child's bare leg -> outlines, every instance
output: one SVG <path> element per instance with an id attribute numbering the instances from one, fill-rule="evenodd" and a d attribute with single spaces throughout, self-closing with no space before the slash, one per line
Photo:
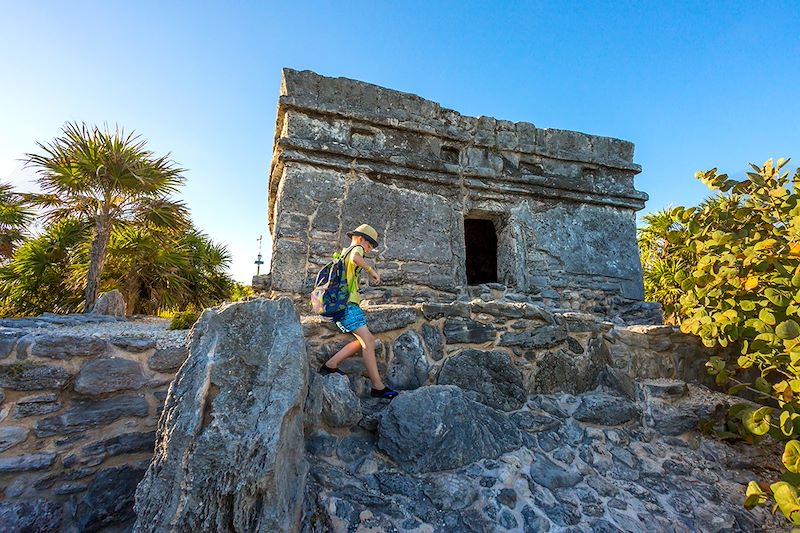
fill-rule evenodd
<path id="1" fill-rule="evenodd" d="M 362 350 L 362 354 L 369 378 L 372 382 L 372 387 L 379 390 L 383 389 L 384 385 L 379 375 L 375 353 L 375 340 L 367 326 L 363 326 L 352 332 L 360 342 Z"/>
<path id="2" fill-rule="evenodd" d="M 325 363 L 329 368 L 337 368 L 340 363 L 357 352 L 361 349 L 361 344 L 359 340 L 354 340 L 344 346 Z"/>

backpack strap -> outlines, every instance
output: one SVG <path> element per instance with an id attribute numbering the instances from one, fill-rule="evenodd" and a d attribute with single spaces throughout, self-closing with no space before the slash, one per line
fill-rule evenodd
<path id="1" fill-rule="evenodd" d="M 362 269 L 360 266 L 354 264 L 354 278 L 347 283 L 348 291 L 352 292 L 354 291 L 358 291 L 358 278 Z M 351 246 L 346 250 L 341 259 L 343 266 L 346 266 L 345 262 L 347 258 L 356 247 L 362 247 L 362 254 L 364 250 L 361 245 L 356 244 Z M 346 268 L 342 274 L 346 281 Z"/>
<path id="2" fill-rule="evenodd" d="M 346 259 L 348 255 L 349 254 L 357 247 L 361 247 L 362 249 L 362 256 L 364 251 L 363 246 L 356 244 L 357 245 L 353 245 L 347 249 L 345 253 L 342 257 L 342 259 Z"/>

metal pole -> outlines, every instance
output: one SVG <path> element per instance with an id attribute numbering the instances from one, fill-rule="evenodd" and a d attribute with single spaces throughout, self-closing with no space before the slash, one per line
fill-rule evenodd
<path id="1" fill-rule="evenodd" d="M 260 266 L 263 264 L 261 250 L 262 240 L 263 236 L 261 234 L 257 240 L 258 242 L 258 252 L 257 259 L 255 262 L 256 266 L 257 264 L 257 269 L 256 276 L 260 275 Z"/>

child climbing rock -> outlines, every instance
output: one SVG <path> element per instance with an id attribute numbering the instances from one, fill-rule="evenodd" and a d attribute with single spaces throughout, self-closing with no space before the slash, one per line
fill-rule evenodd
<path id="1" fill-rule="evenodd" d="M 363 224 L 347 234 L 351 239 L 351 245 L 342 252 L 347 254 L 344 259 L 349 298 L 343 317 L 335 323 L 343 333 L 352 333 L 356 339 L 346 345 L 321 366 L 319 372 L 323 375 L 334 373 L 343 373 L 337 368 L 340 363 L 360 350 L 370 379 L 372 383 L 371 397 L 390 399 L 396 397 L 398 393 L 384 385 L 379 374 L 375 354 L 375 340 L 368 328 L 365 314 L 360 307 L 359 276 L 362 269 L 368 273 L 375 284 L 380 284 L 380 277 L 376 270 L 368 264 L 364 258 L 377 244 L 378 233 L 371 225 Z"/>

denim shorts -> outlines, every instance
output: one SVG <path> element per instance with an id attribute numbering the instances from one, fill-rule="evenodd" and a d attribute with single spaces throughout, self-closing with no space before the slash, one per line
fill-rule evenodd
<path id="1" fill-rule="evenodd" d="M 363 311 L 358 304 L 352 303 L 348 303 L 346 307 L 344 315 L 341 320 L 336 322 L 336 324 L 342 332 L 347 333 L 352 332 L 361 327 L 366 325 L 367 323 L 366 317 Z"/>

